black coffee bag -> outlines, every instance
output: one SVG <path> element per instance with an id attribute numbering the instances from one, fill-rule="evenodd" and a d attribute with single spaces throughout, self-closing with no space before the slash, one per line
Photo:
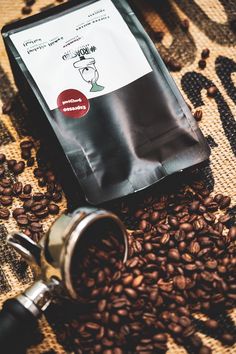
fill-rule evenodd
<path id="1" fill-rule="evenodd" d="M 15 80 L 21 94 L 30 110 L 33 124 L 40 128 L 41 134 L 55 156 L 54 161 L 59 168 L 64 188 L 69 197 L 75 200 L 83 195 L 90 204 L 97 204 L 133 193 L 143 189 L 174 173 L 200 163 L 209 157 L 209 149 L 202 134 L 152 42 L 126 1 L 122 0 L 90 0 L 79 4 L 71 2 L 4 27 L 2 32 Z"/>

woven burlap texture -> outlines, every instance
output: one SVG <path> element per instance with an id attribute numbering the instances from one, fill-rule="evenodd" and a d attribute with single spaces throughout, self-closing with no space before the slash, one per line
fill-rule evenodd
<path id="1" fill-rule="evenodd" d="M 206 89 L 201 90 L 203 118 L 199 124 L 205 136 L 211 135 L 217 146 L 212 149 L 210 165 L 214 179 L 214 192 L 227 194 L 232 197 L 232 204 L 236 205 L 236 180 L 235 157 L 229 142 L 225 134 L 217 105 L 214 99 L 209 99 L 206 94 Z M 216 60 L 220 55 L 231 59 L 235 58 L 236 51 L 232 43 L 222 45 L 215 41 L 198 27 L 197 23 L 189 18 L 190 26 L 186 36 L 191 36 L 195 44 L 195 51 L 191 58 L 187 58 L 187 51 L 182 70 L 172 74 L 186 101 L 192 106 L 188 96 L 182 88 L 182 80 L 186 73 L 192 72 L 201 73 L 213 82 L 219 89 L 233 116 L 236 116 L 236 108 L 235 104 L 226 91 L 216 73 Z M 169 48 L 175 39 L 163 20 L 158 14 L 151 1 L 139 0 L 136 4 L 142 13 L 143 22 L 148 30 L 161 31 L 165 33 L 162 44 L 156 43 L 157 48 L 163 52 L 163 47 Z M 19 143 L 23 138 L 16 128 L 15 123 L 8 115 L 1 114 L 0 118 L 12 137 L 12 142 L 1 146 L 1 152 L 5 153 L 10 158 L 20 159 Z M 65 351 L 57 341 L 55 334 L 44 318 L 40 322 L 40 327 L 44 338 L 41 344 L 29 349 L 28 353 L 33 354 L 40 353 L 52 349 L 57 353 L 65 353 Z M 213 21 L 222 24 L 228 22 L 224 9 L 219 1 L 213 0 L 199 0 L 195 2 L 204 13 Z M 21 13 L 23 1 L 10 2 L 5 0 L 0 0 L 0 9 L 1 15 L 0 24 L 1 28 L 7 22 L 24 17 Z M 17 294 L 29 285 L 21 283 L 14 275 L 7 263 L 4 267 L 4 272 L 11 286 L 11 290 L 6 293 L 0 294 L 0 304 L 8 298 Z M 215 354 L 221 354 L 226 353 L 231 354 L 236 353 L 236 345 L 229 347 L 223 346 L 219 341 L 200 333 L 204 343 L 210 346 Z M 12 75 L 2 40 L 0 38 L 0 63 L 12 86 L 9 92 L 16 91 Z M 201 50 L 206 47 L 210 48 L 210 56 L 207 60 L 207 65 L 204 71 L 198 68 L 198 61 L 201 55 Z M 185 1 L 170 2 L 172 9 L 180 21 L 189 17 L 179 7 Z M 27 169 L 20 179 L 24 183 L 31 182 L 36 193 L 38 186 L 33 175 L 33 169 Z M 174 343 L 170 337 L 168 354 L 186 353 L 185 349 Z M 36 13 L 46 6 L 53 4 L 48 0 L 39 0 L 34 4 L 32 14 Z M 14 220 L 12 218 L 4 224 L 8 232 L 13 231 L 17 226 Z M 51 216 L 44 224 L 44 231 L 48 228 L 53 219 Z M 236 318 L 236 309 L 229 314 L 235 324 Z M 185 45 L 180 50 L 183 59 L 185 54 Z M 64 198 L 60 205 L 62 209 L 66 207 Z M 29 279 L 33 280 L 30 270 L 28 270 Z M 235 76 L 232 75 L 232 79 L 236 83 Z M 172 16 L 168 12 L 165 16 Z M 159 6 L 157 0 L 155 6 Z M 177 28 L 180 23 L 176 23 Z M 202 319 L 204 315 L 199 315 Z"/>

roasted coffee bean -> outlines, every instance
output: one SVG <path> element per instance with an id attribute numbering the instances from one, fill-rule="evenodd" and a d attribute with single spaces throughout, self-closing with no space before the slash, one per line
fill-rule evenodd
<path id="1" fill-rule="evenodd" d="M 125 286 L 131 284 L 133 281 L 133 275 L 128 275 L 122 279 L 122 282 Z"/>
<path id="2" fill-rule="evenodd" d="M 175 323 L 171 323 L 168 325 L 168 329 L 173 333 L 176 334 L 180 334 L 182 331 L 182 327 L 179 325 Z"/>
<path id="3" fill-rule="evenodd" d="M 222 201 L 223 197 L 223 195 L 221 194 L 217 194 L 216 196 L 215 194 L 214 200 L 215 202 L 220 203 Z"/>
<path id="4" fill-rule="evenodd" d="M 204 346 L 200 346 L 202 347 L 200 348 L 198 353 L 201 354 L 211 354 L 212 352 L 212 351 L 208 346 L 202 345 Z"/>
<path id="5" fill-rule="evenodd" d="M 2 192 L 2 195 L 9 196 L 11 196 L 13 193 L 13 189 L 10 187 L 6 187 L 8 188 L 4 188 Z"/>
<path id="6" fill-rule="evenodd" d="M 233 241 L 235 241 L 236 239 L 236 226 L 232 226 L 229 230 L 228 234 L 228 238 Z"/>
<path id="7" fill-rule="evenodd" d="M 181 70 L 182 69 L 182 65 L 180 63 L 173 59 L 168 59 L 167 61 L 166 59 L 166 64 L 170 70 L 176 72 Z"/>
<path id="8" fill-rule="evenodd" d="M 202 50 L 201 55 L 202 59 L 207 59 L 209 57 L 210 51 L 208 48 L 206 48 Z"/>
<path id="9" fill-rule="evenodd" d="M 137 297 L 137 293 L 134 289 L 130 288 L 125 288 L 127 289 L 124 289 L 125 294 L 130 298 L 132 299 L 136 299 Z"/>
<path id="10" fill-rule="evenodd" d="M 174 228 L 178 228 L 179 227 L 179 223 L 177 218 L 175 217 L 169 217 L 168 220 L 169 225 L 170 225 Z"/>
<path id="11" fill-rule="evenodd" d="M 200 204 L 200 202 L 198 201 L 194 201 L 190 203 L 189 209 L 191 212 L 195 212 L 198 211 Z"/>
<path id="12" fill-rule="evenodd" d="M 48 210 L 50 214 L 55 215 L 59 213 L 59 209 L 58 205 L 54 204 L 55 203 L 50 203 L 48 206 Z"/>
<path id="13" fill-rule="evenodd" d="M 1 153 L 0 154 L 0 164 L 4 163 L 6 161 L 6 157 L 5 154 Z"/>
<path id="14" fill-rule="evenodd" d="M 27 214 L 28 219 L 30 223 L 37 222 L 39 221 L 38 217 L 35 215 L 31 214 Z"/>
<path id="15" fill-rule="evenodd" d="M 51 197 L 54 202 L 60 202 L 62 198 L 62 194 L 59 192 L 55 192 L 51 195 L 53 196 Z"/>
<path id="16" fill-rule="evenodd" d="M 35 2 L 37 0 L 25 0 L 26 7 L 27 6 L 32 6 Z"/>
<path id="17" fill-rule="evenodd" d="M 32 167 L 33 166 L 35 161 L 33 157 L 30 157 L 27 161 L 27 165 L 28 167 Z"/>
<path id="18" fill-rule="evenodd" d="M 212 86 L 207 89 L 207 93 L 208 97 L 215 97 L 218 92 L 218 88 L 217 90 L 216 86 Z"/>
<path id="19" fill-rule="evenodd" d="M 193 226 L 189 223 L 183 223 L 180 225 L 180 229 L 186 232 L 191 232 L 193 230 Z"/>
<path id="20" fill-rule="evenodd" d="M 230 205 L 231 201 L 231 198 L 227 196 L 225 196 L 225 198 L 224 196 L 220 202 L 220 209 L 223 210 L 221 209 L 225 209 Z"/>
<path id="21" fill-rule="evenodd" d="M 8 220 L 6 219 L 8 219 L 10 215 L 10 211 L 6 208 L 0 208 L 0 219 Z"/>
<path id="22" fill-rule="evenodd" d="M 17 175 L 23 172 L 25 168 L 25 162 L 23 161 L 19 161 L 17 164 L 16 162 L 12 168 L 12 171 Z"/>
<path id="23" fill-rule="evenodd" d="M 12 160 L 7 160 L 7 163 L 9 170 L 12 170 L 17 161 L 14 159 L 10 159 Z"/>
<path id="24" fill-rule="evenodd" d="M 174 280 L 174 284 L 176 287 L 177 288 L 181 290 L 184 290 L 186 287 L 186 280 L 184 276 L 182 275 L 178 275 L 180 276 L 175 276 L 173 280 Z"/>
<path id="25" fill-rule="evenodd" d="M 168 253 L 168 257 L 172 260 L 175 261 L 179 261 L 180 259 L 180 255 L 178 250 L 174 249 L 170 249 Z"/>
<path id="26" fill-rule="evenodd" d="M 204 322 L 206 327 L 210 329 L 210 330 L 214 330 L 218 328 L 219 326 L 218 322 L 215 320 L 208 320 Z"/>
<path id="27" fill-rule="evenodd" d="M 21 182 L 17 182 L 13 184 L 13 191 L 14 195 L 20 195 L 22 192 L 23 186 Z"/>
<path id="28" fill-rule="evenodd" d="M 22 149 L 21 154 L 21 158 L 25 160 L 28 160 L 31 156 L 31 151 L 27 149 Z"/>
<path id="29" fill-rule="evenodd" d="M 34 204 L 34 201 L 31 199 L 29 199 L 25 201 L 23 205 L 23 208 L 28 211 L 28 210 L 32 210 L 31 209 Z"/>
<path id="30" fill-rule="evenodd" d="M 19 226 L 26 226 L 30 223 L 29 222 L 27 215 L 23 214 L 19 215 L 16 217 L 16 220 Z"/>
<path id="31" fill-rule="evenodd" d="M 202 117 L 202 110 L 200 109 L 196 110 L 194 113 L 194 117 L 197 122 L 201 121 Z"/>
<path id="32" fill-rule="evenodd" d="M 53 183 L 57 180 L 56 179 L 55 175 L 51 174 L 47 175 L 46 173 L 46 177 L 45 175 L 47 183 Z"/>
<path id="33" fill-rule="evenodd" d="M 23 193 L 26 194 L 30 194 L 32 190 L 32 186 L 30 184 L 26 184 L 23 189 Z"/>
<path id="34" fill-rule="evenodd" d="M 235 338 L 232 334 L 228 333 L 224 333 L 221 337 L 222 342 L 225 344 L 229 345 L 233 345 L 235 342 Z"/>
<path id="35" fill-rule="evenodd" d="M 16 218 L 20 215 L 24 214 L 25 212 L 24 208 L 17 208 L 15 209 L 14 209 L 12 214 L 14 218 Z"/>
<path id="36" fill-rule="evenodd" d="M 37 178 L 42 178 L 44 174 L 42 170 L 38 168 L 35 168 L 34 171 L 34 176 Z"/>
<path id="37" fill-rule="evenodd" d="M 153 223 L 155 223 L 159 220 L 160 216 L 159 212 L 158 211 L 154 211 L 151 215 L 150 217 L 150 221 Z"/>
<path id="38" fill-rule="evenodd" d="M 27 149 L 29 150 L 33 148 L 33 142 L 30 140 L 25 140 L 20 143 L 20 148 L 23 149 Z"/>
<path id="39" fill-rule="evenodd" d="M 29 6 L 24 6 L 21 10 L 21 11 L 23 15 L 27 15 L 31 13 L 32 11 L 31 7 Z"/>
<path id="40" fill-rule="evenodd" d="M 0 185 L 5 188 L 8 187 L 10 187 L 12 183 L 10 178 L 2 178 L 0 181 Z"/>
<path id="41" fill-rule="evenodd" d="M 189 20 L 188 19 L 184 19 L 181 24 L 181 27 L 185 32 L 188 31 L 189 27 Z"/>
<path id="42" fill-rule="evenodd" d="M 11 196 L 0 196 L 0 204 L 2 204 L 4 206 L 8 206 L 12 204 L 13 200 Z"/>
<path id="43" fill-rule="evenodd" d="M 39 202 L 32 201 L 34 202 L 30 203 L 29 202 L 30 210 L 34 213 L 46 208 L 46 205 L 42 204 L 43 203 L 39 201 Z"/>
<path id="44" fill-rule="evenodd" d="M 153 340 L 157 342 L 166 343 L 168 339 L 167 335 L 163 333 L 158 333 L 160 334 L 157 334 L 153 336 Z"/>
<path id="45" fill-rule="evenodd" d="M 141 284 L 144 278 L 144 276 L 142 275 L 140 275 L 135 278 L 134 279 L 132 283 L 132 287 L 135 288 L 139 287 Z"/>
<path id="46" fill-rule="evenodd" d="M 206 61 L 204 59 L 200 59 L 202 60 L 199 60 L 198 65 L 200 69 L 205 69 L 206 65 Z"/>
<path id="47" fill-rule="evenodd" d="M 0 166 L 0 177 L 3 177 L 5 173 L 5 167 L 4 166 Z"/>
<path id="48" fill-rule="evenodd" d="M 39 192 L 38 193 L 34 193 L 33 198 L 35 201 L 39 201 L 43 199 L 44 198 L 44 194 Z"/>
<path id="49" fill-rule="evenodd" d="M 164 32 L 160 31 L 156 31 L 158 32 L 154 32 L 153 37 L 155 38 L 153 38 L 155 42 L 161 42 L 164 37 Z"/>

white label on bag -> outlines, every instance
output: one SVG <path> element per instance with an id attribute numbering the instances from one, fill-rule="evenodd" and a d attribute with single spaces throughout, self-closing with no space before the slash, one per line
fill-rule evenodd
<path id="1" fill-rule="evenodd" d="M 59 17 L 12 34 L 10 37 L 17 50 L 51 110 L 57 108 L 59 103 L 64 106 L 63 110 L 73 117 L 73 111 L 81 112 L 83 116 L 89 109 L 88 104 L 84 101 L 84 97 L 88 99 L 107 94 L 127 85 L 152 71 L 148 62 L 137 41 L 111 0 L 100 0 L 88 6 L 80 8 Z M 70 96 L 65 93 L 78 91 L 81 95 Z"/>

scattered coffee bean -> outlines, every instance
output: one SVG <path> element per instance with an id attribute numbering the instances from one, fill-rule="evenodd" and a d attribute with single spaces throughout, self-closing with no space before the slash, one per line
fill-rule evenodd
<path id="1" fill-rule="evenodd" d="M 23 15 L 27 15 L 31 13 L 32 11 L 31 7 L 29 6 L 24 6 L 21 11 Z"/>
<path id="2" fill-rule="evenodd" d="M 207 59 L 208 58 L 210 54 L 210 50 L 207 48 L 206 48 L 202 50 L 201 55 L 202 59 Z"/>
<path id="3" fill-rule="evenodd" d="M 158 32 L 155 32 L 153 36 L 155 37 L 153 38 L 155 42 L 161 42 L 163 40 L 164 36 L 164 32 L 160 31 L 156 31 Z"/>
<path id="4" fill-rule="evenodd" d="M 212 351 L 208 346 L 204 346 L 204 344 L 200 349 L 198 353 L 201 354 L 211 354 L 212 352 Z"/>
<path id="5" fill-rule="evenodd" d="M 229 206 L 231 202 L 231 198 L 227 196 L 226 196 L 224 197 L 223 197 L 220 203 L 220 209 L 226 209 L 228 206 L 229 208 Z"/>
<path id="6" fill-rule="evenodd" d="M 188 19 L 184 19 L 181 24 L 181 28 L 186 32 L 188 31 L 189 27 L 189 20 Z"/>
<path id="7" fill-rule="evenodd" d="M 22 159 L 27 160 L 31 157 L 31 151 L 27 149 L 22 149 L 21 154 Z"/>
<path id="8" fill-rule="evenodd" d="M 32 186 L 30 184 L 26 184 L 23 189 L 23 193 L 26 194 L 30 194 L 32 190 Z"/>
<path id="9" fill-rule="evenodd" d="M 12 106 L 12 102 L 10 99 L 6 101 L 3 103 L 2 109 L 2 113 L 5 114 L 9 114 L 11 112 Z"/>
<path id="10" fill-rule="evenodd" d="M 23 208 L 19 208 L 21 207 L 14 209 L 12 214 L 14 218 L 16 218 L 20 215 L 24 214 L 25 213 L 25 209 Z"/>
<path id="11" fill-rule="evenodd" d="M 202 117 L 202 110 L 201 109 L 197 109 L 194 113 L 194 117 L 197 122 L 201 121 Z"/>
<path id="12" fill-rule="evenodd" d="M 0 153 L 0 164 L 4 163 L 6 161 L 6 157 L 5 154 Z"/>
<path id="13" fill-rule="evenodd" d="M 12 171 L 17 175 L 23 172 L 25 167 L 25 162 L 23 161 L 19 161 L 17 164 L 16 162 L 12 168 Z"/>
<path id="14" fill-rule="evenodd" d="M 0 177 L 3 177 L 5 174 L 5 167 L 4 166 L 0 166 Z"/>
<path id="15" fill-rule="evenodd" d="M 202 60 L 199 60 L 198 65 L 200 69 L 205 69 L 206 65 L 206 61 L 204 59 L 200 59 Z"/>
<path id="16" fill-rule="evenodd" d="M 206 327 L 210 329 L 210 330 L 214 330 L 218 328 L 219 326 L 218 322 L 214 320 L 209 320 L 205 321 L 205 323 Z"/>
<path id="17" fill-rule="evenodd" d="M 8 219 L 10 215 L 10 211 L 6 208 L 0 208 L 0 219 L 8 220 L 6 219 Z"/>
<path id="18" fill-rule="evenodd" d="M 30 6 L 34 5 L 35 1 L 36 0 L 26 0 L 25 2 L 26 6 Z"/>
<path id="19" fill-rule="evenodd" d="M 21 142 L 20 145 L 21 151 L 22 149 L 26 149 L 28 150 L 32 149 L 34 145 L 32 141 L 30 140 L 25 140 Z"/>
<path id="20" fill-rule="evenodd" d="M 7 164 L 9 169 L 12 170 L 15 164 L 16 164 L 16 160 L 14 159 L 10 159 L 12 160 L 7 160 Z"/>
<path id="21" fill-rule="evenodd" d="M 27 166 L 30 167 L 34 165 L 34 159 L 35 158 L 31 157 L 27 160 Z"/>
<path id="22" fill-rule="evenodd" d="M 216 93 L 217 95 L 218 89 L 215 87 L 217 86 L 212 86 L 207 89 L 207 93 L 208 97 L 215 97 Z"/>
<path id="23" fill-rule="evenodd" d="M 2 206 L 7 206 L 11 205 L 13 200 L 11 196 L 0 196 L 0 204 L 4 205 Z"/>
<path id="24" fill-rule="evenodd" d="M 229 333 L 224 333 L 221 337 L 222 342 L 228 345 L 233 345 L 235 343 L 235 339 L 233 335 Z"/>
<path id="25" fill-rule="evenodd" d="M 54 204 L 55 203 L 50 203 L 48 206 L 48 210 L 50 214 L 55 215 L 59 213 L 59 209 L 58 205 Z"/>
<path id="26" fill-rule="evenodd" d="M 17 215 L 16 220 L 19 226 L 27 226 L 29 222 L 27 215 L 23 214 L 22 214 L 18 216 Z"/>
<path id="27" fill-rule="evenodd" d="M 166 64 L 170 70 L 171 71 L 176 72 L 181 70 L 182 69 L 182 65 L 180 63 L 173 59 L 169 59 L 165 61 L 166 63 Z"/>

